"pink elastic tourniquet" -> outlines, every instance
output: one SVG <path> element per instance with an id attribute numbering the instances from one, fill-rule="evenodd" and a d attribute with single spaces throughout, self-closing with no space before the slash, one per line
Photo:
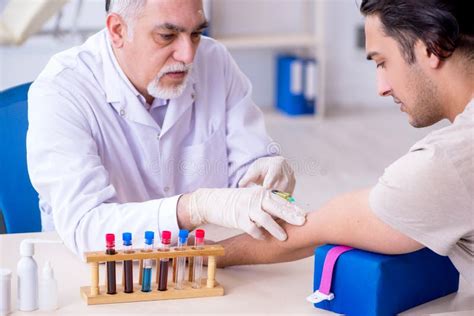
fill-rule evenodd
<path id="1" fill-rule="evenodd" d="M 333 274 L 334 267 L 337 260 L 340 255 L 348 251 L 353 249 L 352 247 L 342 246 L 336 246 L 329 250 L 326 256 L 323 268 L 320 285 L 319 290 L 320 293 L 328 295 L 330 292 Z"/>

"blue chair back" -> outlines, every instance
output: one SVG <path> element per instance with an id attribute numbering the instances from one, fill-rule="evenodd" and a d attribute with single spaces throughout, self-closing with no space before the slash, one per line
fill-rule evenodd
<path id="1" fill-rule="evenodd" d="M 38 195 L 32 186 L 28 174 L 26 160 L 26 134 L 28 126 L 27 108 L 28 110 L 27 97 L 28 91 L 31 83 L 28 83 L 0 92 L 0 210 L 3 217 L 6 233 L 36 232 L 41 231 L 41 223 L 39 207 Z"/>

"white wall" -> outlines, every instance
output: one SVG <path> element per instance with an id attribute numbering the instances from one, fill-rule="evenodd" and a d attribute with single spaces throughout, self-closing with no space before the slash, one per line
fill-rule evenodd
<path id="1" fill-rule="evenodd" d="M 325 41 L 327 65 L 327 98 L 328 104 L 348 107 L 359 106 L 385 106 L 391 104 L 390 100 L 378 96 L 376 92 L 376 86 L 375 67 L 374 63 L 366 60 L 365 50 L 356 48 L 356 28 L 364 23 L 363 18 L 359 12 L 357 1 L 353 0 L 335 0 L 331 1 L 326 1 L 326 14 Z"/>
<path id="2" fill-rule="evenodd" d="M 363 26 L 364 21 L 358 9 L 358 5 L 355 0 L 325 0 L 325 44 L 327 68 L 326 100 L 329 108 L 335 106 L 351 107 L 358 106 L 378 106 L 390 104 L 390 100 L 384 100 L 376 94 L 375 67 L 372 63 L 366 60 L 365 51 L 356 47 L 356 31 L 357 27 Z M 320 0 L 218 0 L 213 6 L 213 14 L 217 17 L 212 21 L 213 33 L 220 36 L 242 34 L 290 33 L 307 32 L 313 30 L 314 21 L 307 19 L 315 16 L 314 12 L 306 12 L 309 3 Z M 250 50 L 246 52 L 239 50 L 231 52 L 245 73 L 249 76 L 254 86 L 254 99 L 260 105 L 265 106 L 273 104 L 274 88 L 274 56 L 282 50 Z"/>
<path id="3" fill-rule="evenodd" d="M 33 81 L 41 71 L 51 57 L 56 53 L 81 43 L 83 39 L 76 37 L 65 36 L 57 38 L 53 38 L 49 36 L 34 36 L 29 39 L 20 47 L 10 46 L 0 46 L 0 90 L 26 82 Z M 103 28 L 104 23 L 105 9 L 105 0 L 84 0 L 84 4 L 83 9 L 80 15 L 79 26 L 88 28 L 97 29 Z M 72 0 L 64 7 L 61 26 L 69 28 L 75 19 L 77 0 Z M 56 20 L 56 16 L 47 23 L 44 30 L 53 30 Z M 10 0 L 0 0 L 0 9 Z M 38 1 L 36 0 L 22 0 L 25 1 Z"/>
<path id="4" fill-rule="evenodd" d="M 295 34 L 312 31 L 314 12 L 308 12 L 308 8 L 312 8 L 311 0 L 214 0 L 212 4 L 211 21 L 211 34 L 216 37 L 246 35 L 264 35 Z M 231 50 L 233 56 L 243 71 L 250 79 L 253 85 L 254 99 L 257 104 L 263 107 L 272 106 L 274 102 L 275 68 L 275 58 L 278 53 L 292 50 L 249 49 L 243 50 Z"/>
<path id="5" fill-rule="evenodd" d="M 375 95 L 375 68 L 373 64 L 365 60 L 364 51 L 357 49 L 355 44 L 356 26 L 364 23 L 354 0 L 323 0 L 326 4 L 325 46 L 327 59 L 327 101 L 329 106 L 371 106 L 390 103 Z M 216 35 L 283 33 L 296 33 L 312 30 L 314 22 L 312 18 L 315 14 L 307 12 L 313 0 L 212 0 L 212 32 Z M 44 36 L 32 38 L 19 48 L 13 47 L 0 47 L 0 90 L 24 82 L 34 80 L 51 56 L 57 52 L 80 43 L 82 39 L 74 38 L 53 39 Z M 274 87 L 274 56 L 280 51 L 272 50 L 258 50 L 252 49 L 247 51 L 232 51 L 233 55 L 242 69 L 250 78 L 254 86 L 254 100 L 261 106 L 273 105 Z M 79 23 L 81 27 L 100 29 L 104 22 L 104 0 L 85 0 Z M 64 26 L 70 26 L 74 18 L 77 0 L 73 0 L 66 6 L 63 17 Z M 46 29 L 52 29 L 54 20 L 47 25 Z M 1 0 L 0 8 L 7 0 Z"/>

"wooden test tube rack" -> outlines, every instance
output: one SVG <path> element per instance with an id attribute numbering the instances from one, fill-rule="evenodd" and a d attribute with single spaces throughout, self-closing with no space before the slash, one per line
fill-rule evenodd
<path id="1" fill-rule="evenodd" d="M 133 253 L 125 253 L 119 249 L 114 255 L 109 255 L 104 252 L 87 252 L 84 254 L 86 262 L 90 264 L 91 272 L 91 286 L 85 286 L 80 288 L 81 295 L 88 305 L 159 300 L 202 297 L 216 296 L 220 296 L 224 295 L 224 288 L 215 280 L 216 268 L 216 256 L 224 256 L 224 248 L 220 245 L 206 245 L 199 249 L 189 246 L 178 249 L 173 247 L 168 251 L 160 251 L 155 249 L 151 252 L 147 252 L 142 249 L 135 249 Z M 117 294 L 106 294 L 106 280 L 104 285 L 100 285 L 99 278 L 99 263 L 113 261 L 136 260 L 140 261 L 140 268 L 144 259 L 151 259 L 155 260 L 155 267 L 159 267 L 159 260 L 162 258 L 177 258 L 179 257 L 188 257 L 190 263 L 189 278 L 185 282 L 184 289 L 176 290 L 173 278 L 168 278 L 168 289 L 165 291 L 158 291 L 156 282 L 152 282 L 152 290 L 149 292 L 141 292 L 141 270 L 138 276 L 134 275 L 134 293 L 124 293 L 123 288 L 123 284 L 117 284 Z M 193 258 L 197 256 L 208 257 L 207 272 L 207 279 L 203 278 L 201 288 L 192 288 L 191 283 Z M 155 272 L 157 281 L 159 272 L 156 268 Z M 168 273 L 173 270 L 170 264 Z"/>

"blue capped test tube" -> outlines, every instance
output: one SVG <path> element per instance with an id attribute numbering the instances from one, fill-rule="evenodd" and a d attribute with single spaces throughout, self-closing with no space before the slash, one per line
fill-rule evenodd
<path id="1" fill-rule="evenodd" d="M 151 285 L 152 263 L 152 259 L 144 259 L 143 265 L 142 282 L 142 287 L 141 291 L 144 292 L 150 292 L 151 290 Z M 154 232 L 152 231 L 146 231 L 145 234 L 145 242 L 144 251 L 147 252 L 152 252 L 153 250 L 154 236 Z"/>
<path id="2" fill-rule="evenodd" d="M 177 270 L 176 268 L 177 273 L 176 280 L 175 289 L 179 290 L 184 289 L 185 270 L 186 268 L 186 257 L 178 257 L 177 260 Z M 179 230 L 179 235 L 177 249 L 181 249 L 187 246 L 188 240 L 188 234 L 189 234 L 188 230 Z"/>
<path id="3" fill-rule="evenodd" d="M 133 261 L 131 260 L 124 260 L 123 265 L 123 274 L 124 283 L 123 285 L 125 294 L 126 293 L 132 293 L 133 291 Z M 125 254 L 129 254 L 134 252 L 132 248 L 132 234 L 129 232 L 125 232 L 122 234 L 123 244 L 123 250 Z"/>

